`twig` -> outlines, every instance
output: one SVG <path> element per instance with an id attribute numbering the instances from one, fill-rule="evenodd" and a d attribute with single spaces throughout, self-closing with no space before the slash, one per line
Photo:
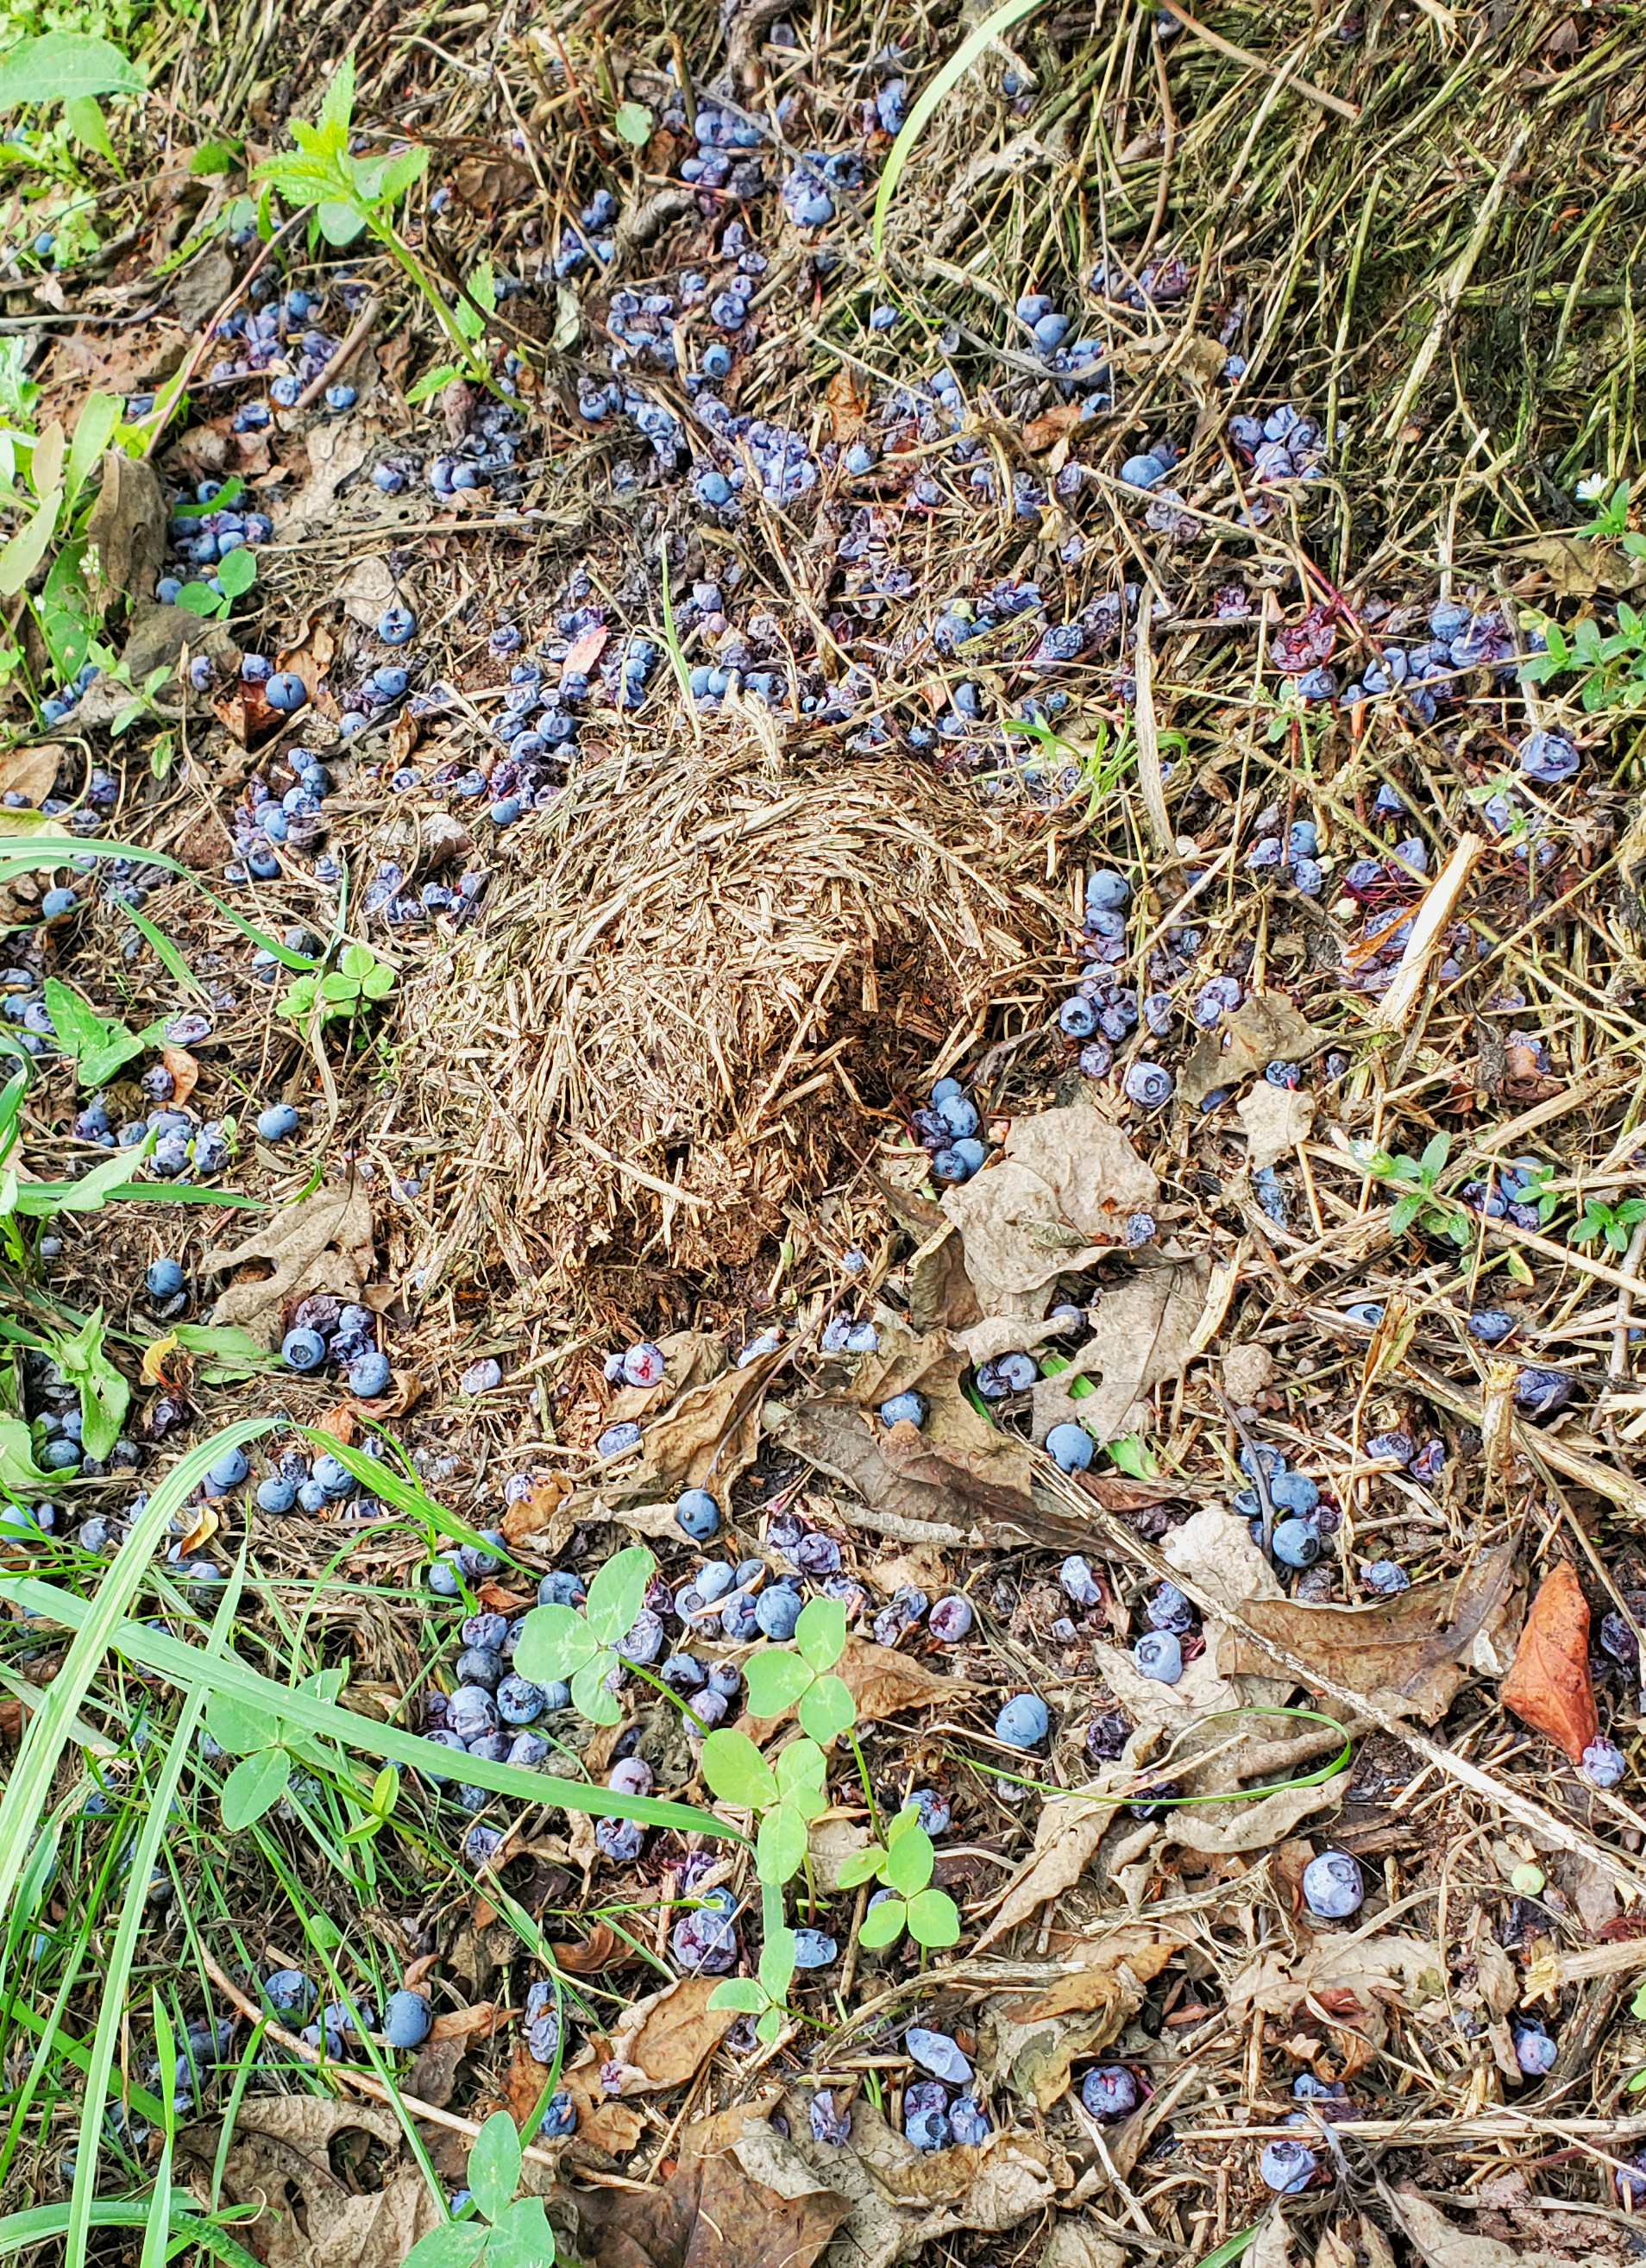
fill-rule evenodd
<path id="1" fill-rule="evenodd" d="M 1150 598 L 1147 590 L 1139 598 L 1133 659 L 1135 684 L 1134 720 L 1138 753 L 1137 771 L 1148 818 L 1157 851 L 1164 857 L 1171 853 L 1173 840 L 1160 768 L 1157 721 L 1152 692 L 1152 659 L 1150 643 Z"/>
<path id="2" fill-rule="evenodd" d="M 1484 848 L 1484 839 L 1472 833 L 1462 835 L 1444 869 L 1433 885 L 1414 924 L 1395 976 L 1372 1020 L 1380 1029 L 1403 1031 L 1423 984 L 1433 952 L 1464 889 L 1475 860 Z"/>
<path id="3" fill-rule="evenodd" d="M 1608 1369 L 1609 1381 L 1614 1383 L 1624 1381 L 1631 1376 L 1628 1350 L 1632 1294 L 1627 1288 L 1620 1289 L 1616 1303 L 1612 1349 Z M 1646 1217 L 1635 1223 L 1620 1271 L 1626 1278 L 1638 1278 L 1642 1259 L 1646 1255 Z"/>
<path id="4" fill-rule="evenodd" d="M 369 298 L 356 320 L 333 357 L 302 391 L 292 407 L 294 415 L 311 408 L 358 351 L 380 313 L 381 303 L 374 295 Z"/>
<path id="5" fill-rule="evenodd" d="M 661 1179 L 605 1147 L 575 1127 L 567 1127 L 565 1130 L 573 1140 L 588 1152 L 660 1196 L 700 1208 L 709 1204 L 709 1199 Z"/>
<path id="6" fill-rule="evenodd" d="M 1283 64 L 1276 64 L 1232 43 L 1203 26 L 1176 0 L 1160 0 L 1160 4 L 1179 23 L 1203 42 L 1231 60 L 1272 77 L 1284 77 L 1286 85 L 1305 99 L 1355 124 L 1361 115 L 1359 107 L 1308 81 L 1290 76 Z"/>

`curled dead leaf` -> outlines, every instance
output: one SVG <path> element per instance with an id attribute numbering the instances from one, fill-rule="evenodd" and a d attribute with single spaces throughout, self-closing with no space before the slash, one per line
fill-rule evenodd
<path id="1" fill-rule="evenodd" d="M 162 1063 L 172 1077 L 174 1089 L 170 1107 L 181 1109 L 199 1082 L 201 1067 L 194 1056 L 180 1047 L 166 1044 L 161 1049 Z"/>
<path id="2" fill-rule="evenodd" d="M 527 1491 L 505 1510 L 502 1525 L 506 1540 L 517 1545 L 532 1539 L 551 1526 L 555 1515 L 570 1493 L 570 1484 L 562 1475 L 533 1474 Z"/>
<path id="3" fill-rule="evenodd" d="M 1501 1690 L 1502 1703 L 1528 1726 L 1552 1739 L 1575 1764 L 1581 1764 L 1584 1749 L 1598 1737 L 1598 1724 L 1588 1653 L 1590 1609 L 1571 1565 L 1562 1561 L 1552 1568 L 1538 1589 Z"/>

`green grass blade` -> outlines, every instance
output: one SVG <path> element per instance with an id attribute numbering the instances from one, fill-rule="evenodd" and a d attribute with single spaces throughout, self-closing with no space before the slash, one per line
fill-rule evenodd
<path id="1" fill-rule="evenodd" d="M 386 1760 L 452 1778 L 452 1753 L 442 1747 L 261 1675 L 229 1654 L 216 1660 L 163 1631 L 129 1622 L 114 1624 L 107 1643 L 126 1659 L 164 1675 L 180 1687 L 229 1694 L 303 1729 Z M 595 1816 L 630 1817 L 649 1824 L 711 1833 L 721 1840 L 746 1841 L 715 1815 L 690 1806 L 568 1781 L 542 1773 L 471 1756 L 462 1765 L 463 1779 L 526 1802 L 556 1805 Z M 0 1598 L 83 1631 L 96 1609 L 48 1583 L 31 1578 L 0 1578 Z M 250 1421 L 220 1433 L 191 1454 L 210 1462 L 232 1440 L 242 1440 L 276 1421 Z M 67 1669 L 49 1690 L 55 1697 Z M 0 1830 L 4 1830 L 5 1808 L 0 1806 Z"/>
<path id="2" fill-rule="evenodd" d="M 28 1856 L 36 1825 L 46 1814 L 52 1778 L 73 1723 L 145 1575 L 155 1549 L 167 1535 L 171 1521 L 226 1447 L 255 1439 L 278 1422 L 268 1418 L 239 1421 L 189 1451 L 158 1484 L 100 1580 L 94 1602 L 71 1602 L 51 1584 L 40 1583 L 34 1609 L 56 1620 L 69 1603 L 80 1610 L 71 1622 L 77 1634 L 41 1708 L 32 1714 L 0 1807 L 0 1912 L 9 1909 Z"/>
<path id="3" fill-rule="evenodd" d="M 121 1182 L 102 1189 L 102 1203 L 121 1201 L 208 1204 L 238 1209 L 267 1210 L 264 1202 L 240 1193 L 195 1186 L 157 1182 L 149 1183 Z M 59 1211 L 82 1209 L 64 1203 L 77 1195 L 84 1196 L 84 1182 L 26 1182 L 19 1185 L 16 1211 L 21 1217 L 54 1217 Z"/>
<path id="4" fill-rule="evenodd" d="M 201 1685 L 189 1688 L 157 1779 L 132 1857 L 120 1920 L 99 1989 L 100 2008 L 88 2074 L 81 2123 L 66 2250 L 70 2260 L 85 2259 L 89 2208 L 93 2200 L 107 2088 L 127 2019 L 127 1991 L 143 1922 L 149 1881 L 170 1820 L 170 1807 L 194 1746 L 206 1697 Z M 220 1658 L 232 1631 L 243 1580 L 243 1566 L 236 1566 L 219 1603 L 208 1646 L 198 1658 L 209 1660 L 215 1650 Z M 160 2186 L 166 2181 L 174 2115 L 168 2094 L 162 2096 L 166 2135 Z M 149 2247 L 152 2228 L 145 2235 L 142 2268 L 152 2268 Z M 254 1423 L 239 1429 L 242 1437 L 265 1427 Z M 187 1466 L 202 1453 L 197 1449 L 182 1462 Z M 219 1452 L 209 1443 L 207 1463 Z M 75 1640 L 77 1651 L 86 1633 Z"/>
<path id="5" fill-rule="evenodd" d="M 207 998 L 204 989 L 189 968 L 180 951 L 148 916 L 134 905 L 124 909 L 127 917 L 147 939 L 165 968 L 184 990 L 198 999 Z"/>
<path id="6" fill-rule="evenodd" d="M 0 2257 L 12 2256 L 40 2242 L 63 2237 L 69 2224 L 70 2207 L 67 2202 L 58 2202 L 13 2213 L 0 2219 Z M 143 2228 L 151 2211 L 148 2200 L 95 2199 L 89 2218 L 92 2228 Z M 188 2214 L 196 2202 L 187 2191 L 169 2192 L 165 2201 L 170 2213 Z M 203 2241 L 199 2223 L 190 2223 L 195 2242 Z"/>
<path id="7" fill-rule="evenodd" d="M 898 183 L 928 123 L 945 97 L 1000 35 L 1042 4 L 1042 0 L 1007 0 L 969 33 L 919 98 L 888 152 L 878 188 L 872 216 L 872 245 L 877 258 L 882 255 L 885 217 Z"/>
<path id="8" fill-rule="evenodd" d="M 283 964 L 300 971 L 309 971 L 317 965 L 312 958 L 294 952 L 254 925 L 204 886 L 191 870 L 165 853 L 118 842 L 37 835 L 27 838 L 27 848 L 0 850 L 0 884 L 9 883 L 23 874 L 70 864 L 84 856 L 103 858 L 126 858 L 148 866 L 160 866 L 188 881 L 242 934 L 273 953 Z"/>

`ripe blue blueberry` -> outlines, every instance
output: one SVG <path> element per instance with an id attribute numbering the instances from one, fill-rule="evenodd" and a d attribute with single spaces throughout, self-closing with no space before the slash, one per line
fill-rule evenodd
<path id="1" fill-rule="evenodd" d="M 496 1700 L 499 1716 L 508 1725 L 518 1727 L 533 1722 L 545 1710 L 545 1695 L 542 1688 L 518 1672 L 511 1672 L 502 1678 L 496 1689 Z"/>
<path id="2" fill-rule="evenodd" d="M 1284 2138 L 1267 2144 L 1260 2159 L 1260 2176 L 1269 2189 L 1281 2194 L 1300 2194 L 1318 2169 L 1315 2154 L 1301 2142 Z"/>
<path id="3" fill-rule="evenodd" d="M 1091 1003 L 1080 996 L 1077 995 L 1063 1000 L 1058 1012 L 1059 1027 L 1067 1037 L 1078 1040 L 1087 1039 L 1097 1027 L 1097 1012 Z"/>
<path id="4" fill-rule="evenodd" d="M 879 1406 L 879 1416 L 882 1423 L 889 1428 L 900 1422 L 908 1422 L 918 1427 L 923 1425 L 928 1413 L 928 1403 L 925 1396 L 911 1389 L 892 1395 Z"/>
<path id="5" fill-rule="evenodd" d="M 312 2007 L 318 1996 L 316 1988 L 308 1977 L 298 1970 L 288 1968 L 274 1972 L 263 1980 L 262 1991 L 268 2005 L 280 2014 L 305 2014 Z"/>
<path id="6" fill-rule="evenodd" d="M 207 1481 L 210 1487 L 220 1492 L 237 1487 L 247 1478 L 249 1472 L 249 1462 L 243 1449 L 237 1446 L 224 1452 L 208 1468 Z"/>
<path id="7" fill-rule="evenodd" d="M 1152 453 L 1143 453 L 1130 457 L 1122 463 L 1120 475 L 1121 481 L 1135 488 L 1151 489 L 1165 479 L 1169 468 Z"/>
<path id="8" fill-rule="evenodd" d="M 917 2151 L 929 2152 L 948 2148 L 952 2139 L 949 2119 L 943 2110 L 928 2106 L 910 2112 L 906 2116 L 905 2138 Z"/>
<path id="9" fill-rule="evenodd" d="M 301 678 L 293 673 L 278 671 L 268 677 L 263 687 L 264 697 L 268 706 L 285 714 L 294 711 L 305 704 L 307 697 L 306 689 Z"/>
<path id="10" fill-rule="evenodd" d="M 1326 1852 L 1312 1859 L 1303 1871 L 1302 1884 L 1304 1898 L 1312 1911 L 1326 1918 L 1342 1919 L 1357 1911 L 1363 1901 L 1364 1889 L 1359 1864 L 1348 1853 Z"/>
<path id="11" fill-rule="evenodd" d="M 905 2044 L 911 2059 L 937 2080 L 952 2086 L 966 2086 L 974 2078 L 973 2067 L 954 2040 L 944 2032 L 915 2026 L 906 2036 Z"/>
<path id="12" fill-rule="evenodd" d="M 1123 1081 L 1124 1091 L 1129 1100 L 1143 1109 L 1161 1108 L 1170 1100 L 1174 1090 L 1173 1076 L 1164 1066 L 1140 1061 L 1129 1065 Z"/>
<path id="13" fill-rule="evenodd" d="M 1363 1563 L 1359 1570 L 1362 1581 L 1366 1588 L 1379 1595 L 1393 1595 L 1408 1588 L 1410 1585 L 1409 1576 L 1395 1563 L 1386 1560 L 1381 1560 L 1372 1563 Z"/>
<path id="14" fill-rule="evenodd" d="M 641 1342 L 627 1350 L 622 1358 L 622 1375 L 628 1386 L 642 1388 L 650 1388 L 660 1383 L 665 1376 L 666 1363 L 661 1350 L 651 1343 Z"/>
<path id="15" fill-rule="evenodd" d="M 1081 2084 L 1082 2102 L 1090 2115 L 1099 2121 L 1114 2121 L 1129 2114 L 1137 2106 L 1138 2089 L 1135 2075 L 1124 2066 L 1099 2066 L 1089 2072 Z"/>
<path id="16" fill-rule="evenodd" d="M 48 921 L 62 918 L 76 910 L 79 902 L 74 890 L 62 887 L 55 887 L 43 895 L 40 903 L 41 916 Z"/>
<path id="17" fill-rule="evenodd" d="M 460 1595 L 460 1586 L 458 1570 L 452 1557 L 441 1556 L 430 1564 L 426 1571 L 425 1581 L 431 1594 L 438 1597 L 455 1598 Z"/>
<path id="18" fill-rule="evenodd" d="M 650 1766 L 637 1755 L 619 1760 L 608 1772 L 606 1785 L 612 1791 L 639 1797 L 650 1795 L 654 1784 L 654 1776 Z"/>
<path id="19" fill-rule="evenodd" d="M 1312 1511 L 1319 1503 L 1320 1491 L 1318 1484 L 1305 1475 L 1287 1472 L 1270 1477 L 1269 1486 L 1271 1499 L 1276 1506 L 1302 1515 Z"/>
<path id="20" fill-rule="evenodd" d="M 1062 1588 L 1071 1602 L 1083 1609 L 1100 1604 L 1102 1593 L 1094 1578 L 1088 1561 L 1083 1556 L 1072 1555 L 1065 1559 L 1060 1569 L 1059 1579 Z"/>
<path id="21" fill-rule="evenodd" d="M 640 1822 L 618 1818 L 602 1818 L 596 1822 L 594 1835 L 596 1845 L 604 1856 L 615 1864 L 629 1864 L 639 1857 L 643 1846 L 644 1830 Z"/>
<path id="22" fill-rule="evenodd" d="M 837 1940 L 815 1928 L 801 1927 L 796 1931 L 795 1961 L 797 1969 L 812 1970 L 827 1967 L 835 1960 L 838 1951 Z"/>
<path id="23" fill-rule="evenodd" d="M 721 1521 L 721 1510 L 716 1500 L 706 1490 L 694 1488 L 684 1491 L 676 1501 L 674 1514 L 676 1521 L 685 1534 L 694 1541 L 702 1543 L 717 1532 Z"/>
<path id="24" fill-rule="evenodd" d="M 700 1597 L 708 1604 L 717 1602 L 734 1587 L 736 1578 L 734 1569 L 726 1562 L 709 1561 L 699 1570 L 694 1585 Z"/>
<path id="25" fill-rule="evenodd" d="M 290 1480 L 276 1473 L 266 1478 L 260 1484 L 256 1491 L 256 1503 L 261 1509 L 270 1513 L 283 1513 L 290 1511 L 296 1502 L 297 1493 L 296 1485 Z"/>
<path id="26" fill-rule="evenodd" d="M 906 1802 L 915 1808 L 922 1830 L 934 1838 L 946 1831 L 952 1818 L 951 1807 L 937 1791 L 929 1788 L 920 1788 L 911 1792 Z"/>
<path id="27" fill-rule="evenodd" d="M 151 1263 L 145 1273 L 145 1287 L 151 1297 L 158 1300 L 169 1300 L 183 1290 L 186 1279 L 183 1270 L 175 1259 L 163 1256 Z"/>
<path id="28" fill-rule="evenodd" d="M 793 1637 L 803 1603 L 800 1593 L 785 1584 L 778 1584 L 763 1590 L 754 1602 L 754 1619 L 759 1630 L 768 1637 L 781 1642 Z"/>
<path id="29" fill-rule="evenodd" d="M 746 1588 L 738 1587 L 728 1594 L 719 1606 L 723 1636 L 731 1643 L 741 1644 L 751 1640 L 760 1628 L 757 1601 L 754 1594 Z"/>
<path id="30" fill-rule="evenodd" d="M 338 1499 L 355 1492 L 359 1484 L 356 1477 L 338 1458 L 328 1453 L 317 1457 L 312 1469 L 312 1478 L 322 1487 L 328 1498 Z"/>
<path id="31" fill-rule="evenodd" d="M 1025 1749 L 1032 1747 L 1047 1735 L 1049 1721 L 1047 1705 L 1038 1696 L 1022 1693 L 1008 1700 L 998 1712 L 995 1726 L 996 1737 L 1009 1745 Z"/>
<path id="32" fill-rule="evenodd" d="M 969 1138 L 976 1135 L 980 1123 L 979 1114 L 972 1101 L 962 1094 L 946 1094 L 939 1100 L 934 1091 L 933 1106 L 952 1136 L 958 1138 Z"/>
<path id="33" fill-rule="evenodd" d="M 993 2122 L 987 2110 L 971 2095 L 962 2095 L 952 2102 L 948 2114 L 950 2127 L 954 2142 L 963 2146 L 980 2146 L 993 2130 Z"/>
<path id="34" fill-rule="evenodd" d="M 1489 1345 L 1498 1344 L 1510 1335 L 1515 1327 L 1513 1318 L 1504 1311 L 1489 1309 L 1473 1312 L 1468 1317 L 1467 1327 L 1471 1335 Z"/>
<path id="35" fill-rule="evenodd" d="M 577 2107 L 569 2093 L 564 2089 L 558 2089 L 550 2097 L 540 2121 L 539 2132 L 541 2137 L 549 2139 L 561 2139 L 575 2132 L 577 2123 Z"/>
<path id="36" fill-rule="evenodd" d="M 256 1125 L 260 1138 L 271 1142 L 283 1140 L 297 1131 L 298 1124 L 298 1114 L 294 1107 L 287 1103 L 276 1103 L 268 1107 L 258 1116 Z"/>
<path id="37" fill-rule="evenodd" d="M 1045 1446 L 1047 1452 L 1065 1472 L 1072 1473 L 1086 1469 L 1092 1462 L 1095 1446 L 1091 1436 L 1079 1425 L 1065 1421 L 1051 1428 L 1047 1436 Z"/>
<path id="38" fill-rule="evenodd" d="M 1275 1557 L 1283 1565 L 1300 1569 L 1312 1565 L 1320 1554 L 1321 1543 L 1318 1532 L 1300 1517 L 1279 1522 L 1273 1530 L 1272 1546 Z"/>
<path id="39" fill-rule="evenodd" d="M 503 1661 L 500 1653 L 484 1646 L 468 1646 L 461 1652 L 455 1665 L 455 1673 L 459 1680 L 480 1686 L 495 1694 L 503 1675 Z"/>
<path id="40" fill-rule="evenodd" d="M 416 620 L 412 609 L 401 604 L 394 604 L 384 610 L 377 623 L 377 634 L 382 642 L 396 647 L 408 643 L 415 632 Z"/>
<path id="41" fill-rule="evenodd" d="M 392 1369 L 387 1356 L 379 1351 L 370 1350 L 350 1366 L 347 1375 L 349 1391 L 360 1399 L 372 1399 L 387 1392 L 392 1381 Z"/>
<path id="42" fill-rule="evenodd" d="M 541 1578 L 538 1586 L 537 1599 L 540 1605 L 575 1607 L 582 1603 L 586 1594 L 584 1587 L 576 1572 L 565 1570 L 552 1570 Z"/>
<path id="43" fill-rule="evenodd" d="M 632 1420 L 624 1420 L 606 1428 L 597 1438 L 595 1445 L 596 1454 L 605 1462 L 626 1454 L 639 1447 L 642 1439 L 641 1427 Z"/>
<path id="44" fill-rule="evenodd" d="M 389 2047 L 402 2051 L 414 2049 L 421 2044 L 431 2028 L 432 2019 L 429 2003 L 423 1994 L 412 1990 L 400 1990 L 391 1994 L 386 2003 L 383 2032 Z"/>

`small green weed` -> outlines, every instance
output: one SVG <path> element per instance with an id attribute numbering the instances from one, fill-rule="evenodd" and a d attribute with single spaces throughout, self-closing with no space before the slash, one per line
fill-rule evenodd
<path id="1" fill-rule="evenodd" d="M 1428 1143 L 1419 1158 L 1393 1154 L 1363 1145 L 1356 1145 L 1356 1157 L 1368 1173 L 1397 1193 L 1397 1200 L 1389 1217 L 1390 1233 L 1400 1236 L 1415 1222 L 1429 1233 L 1445 1236 L 1461 1247 L 1470 1243 L 1473 1232 L 1466 1209 L 1439 1194 L 1438 1185 L 1449 1159 L 1450 1137 L 1439 1132 Z"/>
<path id="2" fill-rule="evenodd" d="M 356 944 L 344 948 L 337 968 L 320 975 L 311 973 L 299 976 L 281 998 L 281 1012 L 298 1022 L 305 1021 L 320 1005 L 323 1021 L 360 1014 L 388 999 L 396 983 L 395 971 L 378 961 L 368 947 Z"/>

